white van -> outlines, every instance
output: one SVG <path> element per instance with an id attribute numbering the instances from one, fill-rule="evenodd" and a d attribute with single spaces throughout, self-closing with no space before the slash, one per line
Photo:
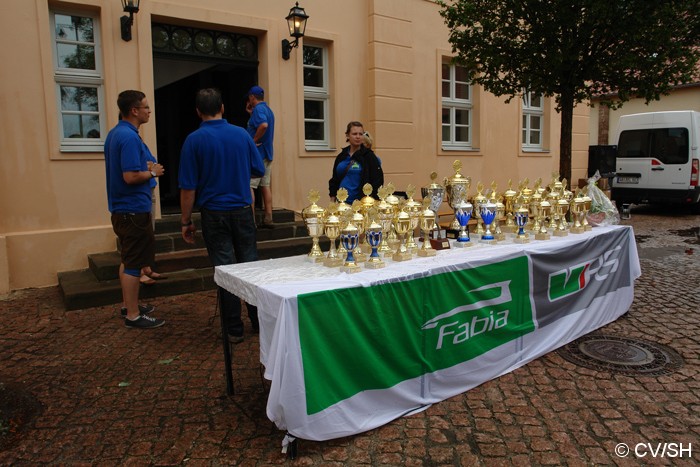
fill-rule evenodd
<path id="1" fill-rule="evenodd" d="M 700 187 L 698 183 L 700 168 L 700 112 L 692 111 L 663 111 L 628 115 L 620 117 L 617 139 L 616 173 L 612 184 L 612 198 L 620 205 L 635 203 L 674 203 L 693 204 L 697 210 L 700 199 Z"/>

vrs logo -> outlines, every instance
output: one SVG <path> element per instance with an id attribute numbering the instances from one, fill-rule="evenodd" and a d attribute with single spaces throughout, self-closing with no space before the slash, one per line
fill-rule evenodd
<path id="1" fill-rule="evenodd" d="M 598 281 L 605 281 L 609 275 L 617 271 L 619 264 L 619 253 L 621 250 L 621 246 L 617 246 L 611 250 L 608 250 L 598 257 L 580 264 L 553 273 L 549 275 L 548 297 L 550 301 L 555 301 L 572 295 L 581 291 L 594 279 Z"/>
<path id="2" fill-rule="evenodd" d="M 496 311 L 492 308 L 511 302 L 512 296 L 509 287 L 511 280 L 486 285 L 469 291 L 469 296 L 473 296 L 477 301 L 471 304 L 458 307 L 433 318 L 422 325 L 423 330 L 438 328 L 438 333 L 436 345 L 436 350 L 441 349 L 445 343 L 456 345 L 461 344 L 478 335 L 505 327 L 508 323 L 509 309 Z M 481 297 L 490 297 L 480 300 Z"/>

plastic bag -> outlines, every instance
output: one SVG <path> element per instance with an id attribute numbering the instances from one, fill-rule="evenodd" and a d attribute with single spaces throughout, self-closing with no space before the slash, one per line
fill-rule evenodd
<path id="1" fill-rule="evenodd" d="M 594 226 L 606 226 L 619 224 L 620 220 L 620 215 L 615 205 L 605 194 L 605 193 L 596 186 L 596 182 L 601 178 L 599 171 L 596 171 L 593 177 L 588 179 L 587 190 L 587 194 L 591 199 L 591 208 L 587 215 L 588 223 Z"/>

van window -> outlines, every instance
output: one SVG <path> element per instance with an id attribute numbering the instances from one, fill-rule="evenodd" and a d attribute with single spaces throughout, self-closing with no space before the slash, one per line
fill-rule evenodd
<path id="1" fill-rule="evenodd" d="M 688 152 L 689 146 L 688 139 L 688 132 L 687 128 L 662 128 L 655 129 L 626 130 L 621 133 L 618 144 L 618 157 L 623 158 L 655 158 L 665 164 L 684 164 L 688 162 Z"/>

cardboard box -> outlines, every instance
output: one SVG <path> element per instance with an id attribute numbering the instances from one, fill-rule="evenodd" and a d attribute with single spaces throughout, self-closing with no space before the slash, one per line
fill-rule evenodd
<path id="1" fill-rule="evenodd" d="M 610 189 L 610 185 L 609 180 L 608 178 L 601 178 L 596 182 L 596 186 L 602 190 L 606 190 Z M 580 178 L 578 181 L 578 186 L 579 188 L 583 188 L 588 185 L 587 184 L 588 179 L 586 178 Z"/>

